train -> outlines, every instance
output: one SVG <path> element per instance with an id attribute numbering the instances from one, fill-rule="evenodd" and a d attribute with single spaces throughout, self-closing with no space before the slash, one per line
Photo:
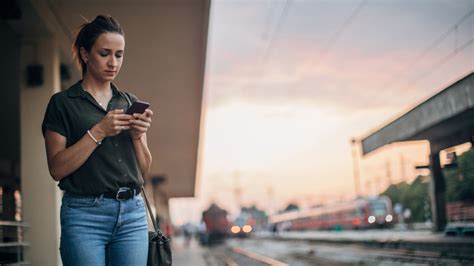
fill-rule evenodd
<path id="1" fill-rule="evenodd" d="M 250 236 L 251 234 L 254 230 L 256 225 L 256 221 L 250 214 L 243 212 L 237 217 L 236 217 L 232 224 L 231 229 L 230 227 L 231 236 L 236 237 L 244 238 Z"/>
<path id="2" fill-rule="evenodd" d="M 227 217 L 228 215 L 227 211 L 221 208 L 215 204 L 211 204 L 209 208 L 202 213 L 202 221 L 203 227 L 199 233 L 199 240 L 202 245 L 211 245 L 221 243 L 227 238 L 230 226 L 230 223 Z"/>
<path id="3" fill-rule="evenodd" d="M 304 210 L 298 210 L 272 215 L 270 216 L 269 221 L 275 231 L 282 230 L 347 230 L 377 228 L 389 228 L 393 226 L 394 222 L 394 217 L 391 200 L 385 196 L 358 198 L 351 201 L 318 206 Z"/>
<path id="4" fill-rule="evenodd" d="M 211 206 L 202 213 L 202 222 L 198 234 L 201 244 L 206 245 L 211 245 L 220 243 L 229 237 L 235 237 L 244 238 L 249 236 L 256 230 L 260 230 L 266 226 L 267 217 L 264 211 L 259 210 L 254 206 L 241 208 L 241 212 L 236 218 L 231 221 L 229 218 L 228 212 L 215 204 L 211 204 Z"/>

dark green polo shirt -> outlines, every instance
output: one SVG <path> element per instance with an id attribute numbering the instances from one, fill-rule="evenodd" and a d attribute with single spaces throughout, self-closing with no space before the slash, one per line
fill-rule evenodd
<path id="1" fill-rule="evenodd" d="M 63 190 L 77 194 L 86 195 L 99 195 L 107 191 L 115 191 L 122 187 L 133 187 L 138 189 L 142 184 L 141 174 L 135 154 L 133 144 L 128 130 L 114 136 L 105 138 L 102 142 L 94 151 L 82 166 L 59 182 L 59 187 Z M 129 105 L 125 93 L 133 104 L 137 99 L 134 95 L 121 91 L 112 84 L 113 95 L 105 111 L 88 92 L 84 91 L 80 81 L 68 89 L 53 95 L 50 100 L 44 118 L 42 126 L 43 136 L 46 129 L 54 131 L 66 137 L 67 141 L 66 147 L 70 147 L 83 137 L 93 126 L 101 121 L 109 111 L 117 109 L 128 109 Z"/>

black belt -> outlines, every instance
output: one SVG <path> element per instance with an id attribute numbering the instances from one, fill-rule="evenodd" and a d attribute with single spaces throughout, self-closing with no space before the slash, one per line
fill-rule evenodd
<path id="1" fill-rule="evenodd" d="M 131 188 L 129 189 L 120 189 L 117 191 L 112 191 L 106 192 L 102 194 L 104 198 L 111 198 L 119 200 L 127 200 L 134 197 L 135 196 L 139 195 L 141 191 L 141 189 Z"/>

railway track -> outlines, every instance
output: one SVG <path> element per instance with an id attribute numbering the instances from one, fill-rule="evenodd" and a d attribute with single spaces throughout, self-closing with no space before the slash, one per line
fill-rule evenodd
<path id="1" fill-rule="evenodd" d="M 383 247 L 353 243 L 341 244 L 310 241 L 284 241 L 256 238 L 229 240 L 223 245 L 207 249 L 208 256 L 213 262 L 206 264 L 212 266 L 234 266 L 238 265 L 253 266 L 275 265 L 279 266 L 286 265 L 350 265 L 361 264 L 375 265 L 381 263 L 385 265 L 397 264 L 398 265 L 409 265 L 413 264 L 422 265 L 451 265 L 455 266 L 470 265 L 474 265 L 474 254 L 470 253 L 449 251 L 442 249 L 427 250 L 402 247 Z"/>
<path id="2" fill-rule="evenodd" d="M 360 263 L 378 264 L 379 263 L 411 264 L 430 265 L 474 265 L 474 254 L 464 254 L 464 255 L 449 253 L 442 251 L 432 251 L 400 248 L 380 248 L 354 244 L 340 245 L 325 243 L 310 243 L 303 241 L 288 241 L 278 242 L 265 240 L 247 239 L 248 240 L 237 242 L 228 242 L 226 257 L 229 262 L 235 262 L 223 265 L 352 265 Z M 277 259 L 269 258 L 268 255 L 279 258 Z"/>
<path id="3" fill-rule="evenodd" d="M 232 266 L 242 265 L 249 266 L 265 266 L 269 265 L 276 266 L 288 266 L 288 264 L 252 251 L 238 247 L 226 247 L 226 248 L 214 251 L 213 256 L 219 260 L 223 264 L 221 265 Z"/>
<path id="4" fill-rule="evenodd" d="M 432 251 L 424 251 L 404 249 L 370 249 L 364 248 L 365 252 L 369 252 L 374 257 L 378 260 L 385 260 L 389 259 L 395 261 L 401 262 L 420 263 L 446 263 L 449 265 L 455 265 L 456 263 L 460 263 L 472 265 L 474 264 L 474 257 L 472 256 L 449 255 L 442 252 Z"/>

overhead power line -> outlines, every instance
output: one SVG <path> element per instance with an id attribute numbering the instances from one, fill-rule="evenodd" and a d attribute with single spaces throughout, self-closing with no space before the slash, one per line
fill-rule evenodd
<path id="1" fill-rule="evenodd" d="M 278 37 L 279 37 L 280 32 L 285 21 L 291 5 L 292 0 L 287 0 L 279 17 L 274 31 L 269 40 L 268 45 L 264 51 L 263 50 L 263 54 L 261 66 L 261 72 L 259 76 L 262 76 L 265 71 L 265 69 L 267 65 L 274 46 Z"/>
<path id="2" fill-rule="evenodd" d="M 465 22 L 468 18 L 474 14 L 474 9 L 472 9 L 460 19 L 444 33 L 436 39 L 406 66 L 402 68 L 402 70 L 395 74 L 393 78 L 387 82 L 382 85 L 382 88 L 389 88 L 396 84 L 400 80 L 404 74 L 408 72 L 417 64 L 431 51 L 435 48 L 443 41 L 453 32 L 456 32 L 459 26 Z M 452 56 L 446 56 L 451 58 Z M 458 52 L 453 55 L 457 54 Z"/>
<path id="3" fill-rule="evenodd" d="M 331 36 L 326 45 L 323 49 L 321 55 L 319 56 L 320 60 L 318 62 L 320 63 L 324 59 L 335 44 L 346 28 L 350 26 L 358 15 L 367 2 L 367 0 L 362 0 L 359 4 L 350 15 L 343 23 L 339 29 Z M 313 66 L 312 65 L 314 61 L 312 61 L 310 66 Z"/>
<path id="4" fill-rule="evenodd" d="M 322 62 L 325 57 L 329 54 L 329 52 L 335 44 L 339 39 L 343 32 L 352 24 L 355 19 L 360 13 L 363 8 L 366 4 L 368 0 L 362 0 L 359 4 L 344 21 L 340 27 L 333 33 L 322 50 L 321 51 L 318 57 L 318 66 Z M 309 57 L 312 59 L 305 69 L 311 68 L 314 66 L 316 59 L 315 60 L 316 55 L 313 55 Z M 305 71 L 304 70 L 304 69 L 300 71 L 301 72 Z M 301 74 L 298 75 L 301 76 Z"/>
<path id="5" fill-rule="evenodd" d="M 433 72 L 434 70 L 443 65 L 455 56 L 474 43 L 474 38 L 466 42 L 438 61 L 427 71 L 421 75 L 409 81 L 407 86 L 409 87 L 415 84 L 420 80 L 424 78 Z"/>
<path id="6" fill-rule="evenodd" d="M 276 24 L 275 29 L 269 37 L 268 46 L 263 50 L 262 55 L 260 62 L 260 67 L 257 71 L 257 75 L 258 80 L 249 84 L 245 89 L 249 87 L 254 87 L 258 86 L 262 79 L 266 70 L 268 63 L 270 57 L 274 46 L 278 38 L 281 31 L 283 25 L 286 20 L 288 14 L 291 6 L 292 0 L 286 0 L 285 4 L 280 15 L 277 20 Z"/>
<path id="7" fill-rule="evenodd" d="M 268 41 L 270 36 L 273 18 L 276 14 L 276 6 L 277 2 L 273 1 L 270 1 L 269 4 L 270 4 L 266 11 L 268 11 L 264 21 L 265 21 L 262 33 L 261 38 L 263 41 Z"/>

